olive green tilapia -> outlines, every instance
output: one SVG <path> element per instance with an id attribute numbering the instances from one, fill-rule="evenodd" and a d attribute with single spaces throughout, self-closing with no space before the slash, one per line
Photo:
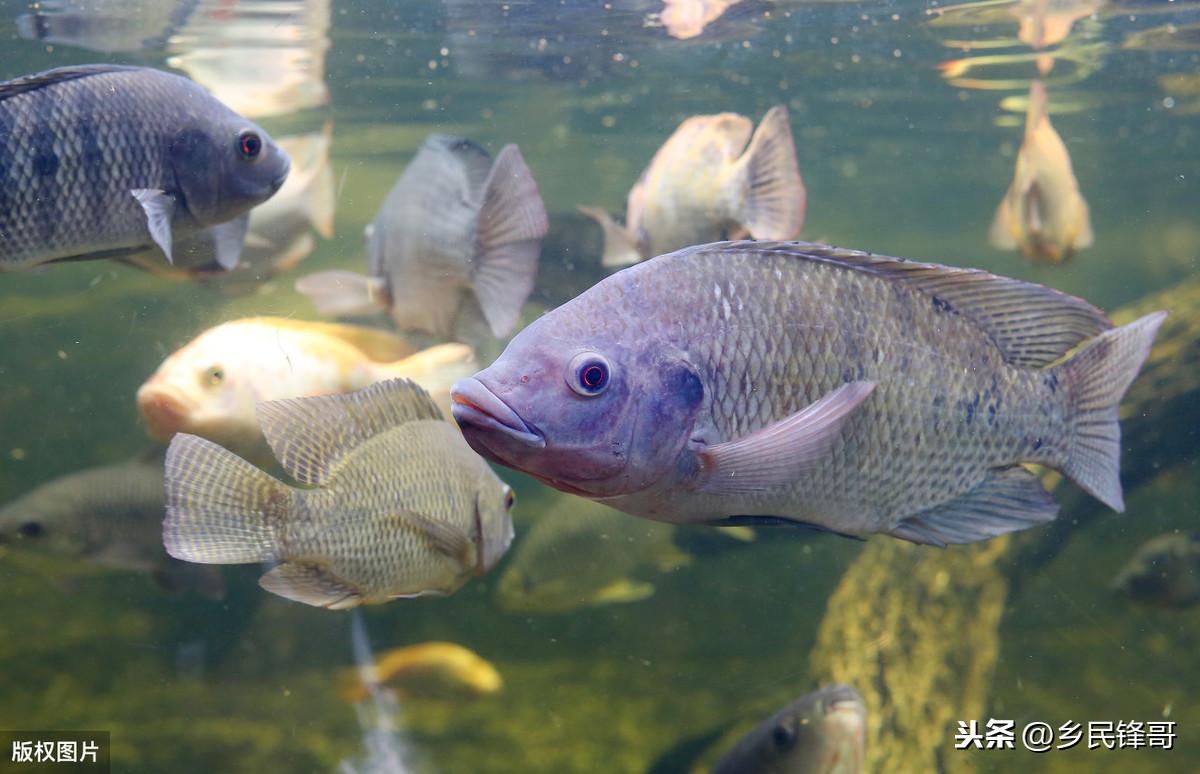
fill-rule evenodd
<path id="1" fill-rule="evenodd" d="M 1023 462 L 1057 468 L 1110 507 L 1120 510 L 1118 402 L 1141 368 L 1165 311 L 1114 330 L 1104 314 L 1086 302 L 1042 286 L 971 270 L 934 265 L 807 243 L 729 242 L 686 248 L 619 272 L 525 328 L 490 367 L 453 387 L 453 412 L 473 449 L 561 489 L 636 515 L 679 523 L 799 522 L 854 536 L 882 532 L 911 541 L 938 545 L 976 541 L 1053 519 L 1058 507 Z"/>
<path id="2" fill-rule="evenodd" d="M 163 526 L 163 542 L 172 557 L 201 563 L 279 562 L 259 580 L 272 593 L 315 606 L 345 608 L 402 597 L 448 594 L 501 559 L 512 538 L 512 492 L 467 445 L 424 390 L 408 380 L 390 380 L 350 394 L 259 403 L 258 418 L 268 442 L 283 468 L 307 489 L 291 488 L 218 445 L 193 435 L 177 434 L 165 458 L 167 513 Z"/>

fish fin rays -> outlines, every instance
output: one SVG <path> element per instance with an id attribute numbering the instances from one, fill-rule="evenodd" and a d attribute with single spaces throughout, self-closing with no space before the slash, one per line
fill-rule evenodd
<path id="1" fill-rule="evenodd" d="M 415 526 L 419 533 L 429 540 L 436 551 L 457 562 L 464 568 L 474 565 L 472 558 L 476 548 L 470 536 L 450 523 L 426 516 L 416 512 L 404 511 L 397 515 L 400 520 Z"/>
<path id="2" fill-rule="evenodd" d="M 802 472 L 820 461 L 838 439 L 845 423 L 876 386 L 874 382 L 860 381 L 842 385 L 796 413 L 741 438 L 707 447 L 698 451 L 704 473 L 700 489 L 708 494 L 725 495 L 753 493 L 789 484 Z"/>
<path id="3" fill-rule="evenodd" d="M 353 393 L 317 397 L 270 401 L 258 404 L 257 416 L 269 446 L 284 469 L 299 482 L 321 487 L 328 482 L 349 453 L 366 440 L 381 432 L 410 422 L 430 419 L 445 421 L 441 411 L 426 392 L 412 381 L 395 379 L 376 384 Z"/>
<path id="4" fill-rule="evenodd" d="M 737 220 L 757 239 L 792 239 L 799 233 L 804 223 L 806 204 L 806 190 L 799 171 L 787 110 L 783 105 L 777 105 L 768 111 L 757 128 L 739 164 L 742 168 L 747 192 Z"/>
<path id="5" fill-rule="evenodd" d="M 309 605 L 333 609 L 345 609 L 355 607 L 363 601 L 361 593 L 340 581 L 325 568 L 311 563 L 287 561 L 280 564 L 263 575 L 258 584 L 264 589 L 280 596 Z"/>
<path id="6" fill-rule="evenodd" d="M 164 254 L 168 262 L 173 264 L 173 250 L 172 222 L 177 205 L 175 200 L 170 194 L 158 189 L 132 189 L 130 192 L 142 208 L 147 218 L 147 226 L 151 237 Z"/>
<path id="7" fill-rule="evenodd" d="M 234 269 L 238 265 L 247 234 L 249 222 L 249 214 L 245 214 L 233 220 L 210 227 L 210 231 L 213 241 L 216 262 L 222 268 L 227 271 Z"/>
<path id="8" fill-rule="evenodd" d="M 378 277 L 370 277 L 352 272 L 339 270 L 332 270 L 309 274 L 297 279 L 294 286 L 296 291 L 310 298 L 320 314 L 333 316 L 356 315 L 377 313 L 389 306 L 386 280 Z"/>
<path id="9" fill-rule="evenodd" d="M 101 64 L 91 64 L 89 65 L 77 65 L 61 67 L 22 77 L 0 84 L 0 101 L 49 86 L 94 75 L 115 72 L 127 72 L 142 69 L 132 66 Z"/>
<path id="10" fill-rule="evenodd" d="M 1067 459 L 1061 470 L 1079 486 L 1117 512 L 1125 510 L 1119 474 L 1120 442 L 1119 403 L 1149 355 L 1157 331 L 1168 313 L 1158 310 L 1127 325 L 1103 333 L 1052 370 L 1064 373 L 1071 386 L 1068 414 L 1069 435 Z"/>
<path id="11" fill-rule="evenodd" d="M 1054 520 L 1058 511 L 1058 505 L 1033 474 L 1019 466 L 991 470 L 985 479 L 972 490 L 938 506 L 904 519 L 889 532 L 892 536 L 915 543 L 943 547 L 950 544 L 973 543 Z"/>
<path id="12" fill-rule="evenodd" d="M 498 155 L 486 181 L 478 222 L 477 259 L 472 278 L 472 285 L 484 316 L 496 337 L 506 336 L 519 319 L 521 308 L 532 289 L 536 274 L 541 240 L 548 230 L 548 219 L 538 188 L 516 145 L 504 146 Z"/>
<path id="13" fill-rule="evenodd" d="M 978 326 L 992 339 L 1008 363 L 1028 367 L 1040 367 L 1050 364 L 1076 345 L 1112 327 L 1111 323 L 1102 311 L 1083 300 L 1037 284 L 996 276 L 982 270 L 958 268 L 912 261 L 824 245 L 795 242 L 744 242 L 691 248 L 695 250 L 717 249 L 724 251 L 735 249 L 751 253 L 786 254 L 798 259 L 831 264 L 911 285 L 947 314 L 961 314 Z"/>
<path id="14" fill-rule="evenodd" d="M 596 221 L 601 227 L 603 234 L 603 252 L 601 263 L 603 267 L 612 268 L 636 264 L 642 260 L 642 256 L 638 248 L 637 241 L 629 230 L 615 221 L 605 210 L 596 207 L 578 206 L 578 211 Z"/>

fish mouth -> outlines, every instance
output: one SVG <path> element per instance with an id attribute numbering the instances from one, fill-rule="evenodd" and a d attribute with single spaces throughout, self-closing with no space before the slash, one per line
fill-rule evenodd
<path id="1" fill-rule="evenodd" d="M 186 421 L 186 408 L 181 401 L 167 392 L 160 390 L 139 390 L 137 397 L 139 410 L 146 424 L 148 433 L 154 440 L 167 441 L 175 434 L 182 430 Z"/>
<path id="2" fill-rule="evenodd" d="M 277 192 L 283 185 L 289 176 L 290 168 L 271 181 L 272 193 Z"/>
<path id="3" fill-rule="evenodd" d="M 461 427 L 473 426 L 477 428 L 496 431 L 526 446 L 537 448 L 545 448 L 545 439 L 529 427 L 519 415 L 476 378 L 469 377 L 454 384 L 450 392 L 452 416 Z"/>

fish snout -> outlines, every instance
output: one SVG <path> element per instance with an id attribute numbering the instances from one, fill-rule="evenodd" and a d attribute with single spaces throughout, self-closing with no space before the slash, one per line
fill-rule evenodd
<path id="1" fill-rule="evenodd" d="M 484 433 L 497 432 L 524 445 L 537 448 L 545 448 L 545 438 L 533 431 L 516 412 L 476 378 L 470 377 L 454 383 L 450 391 L 452 416 L 465 433 L 469 430 L 480 431 Z"/>
<path id="2" fill-rule="evenodd" d="M 186 416 L 186 409 L 178 399 L 159 389 L 144 387 L 138 391 L 137 399 L 139 411 L 145 422 L 150 435 L 157 440 L 166 441 L 182 429 Z"/>

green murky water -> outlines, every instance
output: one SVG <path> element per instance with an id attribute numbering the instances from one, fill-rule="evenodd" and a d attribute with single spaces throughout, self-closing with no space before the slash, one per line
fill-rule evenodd
<path id="1" fill-rule="evenodd" d="M 686 116 L 730 110 L 758 119 L 772 104 L 787 104 L 810 201 L 802 238 L 974 268 L 1045 283 L 1113 310 L 1200 274 L 1200 106 L 1199 7 L 1181 3 L 1103 4 L 1075 24 L 1049 80 L 1054 124 L 1068 146 L 1096 231 L 1096 243 L 1064 266 L 1036 266 L 987 245 L 988 224 L 1012 176 L 1023 116 L 999 105 L 1004 97 L 1023 96 L 1035 66 L 1029 60 L 969 70 L 980 83 L 950 83 L 936 65 L 963 57 L 1027 52 L 1002 4 L 949 15 L 960 23 L 935 25 L 937 4 L 743 2 L 691 40 L 676 40 L 653 21 L 659 4 L 643 0 L 490 2 L 299 1 L 256 5 L 304 8 L 331 100 L 259 120 L 275 136 L 333 126 L 332 163 L 336 188 L 335 234 L 294 269 L 241 296 L 152 276 L 108 261 L 63 265 L 45 273 L 0 275 L 0 501 L 7 501 L 56 475 L 127 459 L 147 446 L 133 393 L 166 355 L 217 322 L 258 313 L 317 318 L 290 285 L 305 270 L 364 267 L 362 229 L 427 133 L 464 134 L 494 151 L 516 141 L 538 181 L 552 224 L 526 321 L 599 280 L 599 230 L 574 212 L 583 203 L 622 212 L 625 195 L 657 147 Z M 831 593 L 863 549 L 858 542 L 775 531 L 744 547 L 715 550 L 656 580 L 657 593 L 643 601 L 544 616 L 504 613 L 493 604 L 496 571 L 446 599 L 403 601 L 364 611 L 375 649 L 439 638 L 462 643 L 493 662 L 506 679 L 501 694 L 468 703 L 407 701 L 399 722 L 420 772 L 640 772 L 677 741 L 726 722 L 734 732 L 817 684 L 830 655 L 814 652 Z M 136 573 L 77 573 L 70 563 L 29 561 L 10 549 L 0 561 L 0 728 L 108 728 L 115 771 L 329 771 L 364 752 L 363 728 L 336 691 L 336 672 L 352 663 L 348 616 L 287 602 L 258 589 L 256 567 L 226 568 L 226 600 L 166 596 Z M 1012 555 L 997 559 L 1000 577 L 1020 576 L 995 629 L 968 633 L 930 629 L 923 637 L 992 643 L 977 708 L 951 717 L 1050 722 L 1106 720 L 1176 721 L 1178 736 L 1173 751 L 1105 749 L 954 751 L 953 726 L 927 730 L 937 755 L 892 760 L 889 770 L 1179 772 L 1200 768 L 1197 612 L 1137 608 L 1105 587 L 1135 547 L 1154 534 L 1197 526 L 1200 480 L 1190 445 L 1163 455 L 1164 474 L 1127 493 L 1127 514 L 1103 513 L 1064 532 L 1054 560 L 1027 572 Z M 166 67 L 168 26 L 146 47 L 111 54 L 23 38 L 14 20 L 29 11 L 26 2 L 0 0 L 0 80 L 63 64 L 108 61 Z M 194 28 L 192 46 L 217 48 L 229 41 L 229 13 L 252 13 L 251 4 L 211 2 L 191 11 L 212 21 Z M 518 489 L 517 541 L 551 501 L 550 494 L 519 474 L 500 471 Z M 961 605 L 951 573 L 937 592 L 943 607 Z M 872 730 L 873 750 L 897 744 L 887 728 Z M 932 691 L 917 702 L 944 706 L 951 697 Z M 821 648 L 867 649 L 878 643 L 847 641 Z"/>

